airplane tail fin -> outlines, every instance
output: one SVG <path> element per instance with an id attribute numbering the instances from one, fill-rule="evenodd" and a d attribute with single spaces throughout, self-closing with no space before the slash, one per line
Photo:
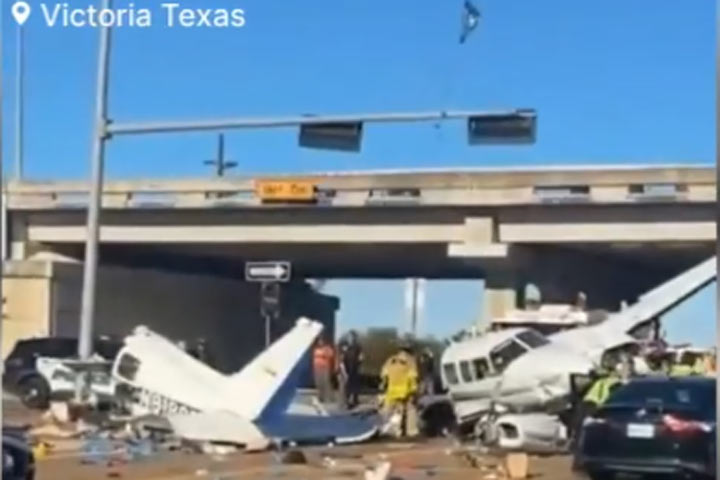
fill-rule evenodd
<path id="1" fill-rule="evenodd" d="M 239 372 L 229 377 L 230 387 L 233 396 L 238 400 L 246 418 L 253 419 L 270 415 L 285 413 L 295 395 L 298 382 L 304 366 L 304 360 L 307 356 L 311 346 L 322 330 L 322 324 L 302 317 L 292 329 L 255 358 Z"/>
<path id="2" fill-rule="evenodd" d="M 636 303 L 624 310 L 611 316 L 604 325 L 614 330 L 621 330 L 627 334 L 636 327 L 664 314 L 715 280 L 717 275 L 717 268 L 716 257 L 714 256 L 709 259 L 673 278 L 641 296 Z"/>

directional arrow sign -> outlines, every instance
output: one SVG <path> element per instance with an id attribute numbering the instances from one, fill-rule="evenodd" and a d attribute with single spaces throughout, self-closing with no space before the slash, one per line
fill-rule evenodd
<path id="1" fill-rule="evenodd" d="M 266 261 L 262 262 L 246 262 L 245 267 L 245 275 L 246 281 L 253 282 L 285 282 L 289 281 L 291 274 L 291 266 L 290 262 L 284 261 Z"/>

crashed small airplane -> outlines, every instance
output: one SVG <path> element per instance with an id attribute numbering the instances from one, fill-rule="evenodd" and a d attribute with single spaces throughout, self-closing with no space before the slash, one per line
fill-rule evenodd
<path id="1" fill-rule="evenodd" d="M 561 421 L 559 415 L 567 412 L 569 398 L 574 390 L 573 379 L 587 379 L 592 369 L 599 364 L 604 353 L 635 344 L 639 341 L 633 334 L 711 282 L 716 278 L 716 258 L 713 257 L 640 297 L 636 303 L 621 311 L 611 314 L 601 323 L 564 330 L 545 336 L 532 329 L 524 328 L 511 328 L 488 333 L 451 344 L 441 357 L 441 376 L 449 391 L 449 398 L 457 425 L 475 426 L 476 433 L 485 432 L 491 441 L 507 448 L 522 448 L 553 449 L 563 444 L 567 435 L 567 425 Z M 447 404 L 447 398 L 428 399 L 425 411 Z"/>
<path id="2" fill-rule="evenodd" d="M 163 417 L 177 436 L 190 440 L 240 445 L 249 450 L 263 449 L 276 442 L 313 443 L 352 443 L 367 440 L 378 432 L 380 422 L 376 418 L 356 415 L 304 414 L 293 413 L 290 407 L 295 397 L 303 360 L 322 328 L 319 323 L 301 317 L 293 328 L 237 373 L 226 376 L 194 358 L 164 337 L 141 325 L 128 336 L 113 365 L 112 374 L 120 389 L 129 392 L 131 412 L 134 417 L 149 415 Z"/>

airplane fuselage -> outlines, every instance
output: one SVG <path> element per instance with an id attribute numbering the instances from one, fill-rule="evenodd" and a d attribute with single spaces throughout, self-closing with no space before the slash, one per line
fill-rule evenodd
<path id="1" fill-rule="evenodd" d="M 588 374 L 594 365 L 589 358 L 568 349 L 535 332 L 524 329 L 508 329 L 467 340 L 447 349 L 442 357 L 443 379 L 448 388 L 457 418 L 461 421 L 473 418 L 495 406 L 511 411 L 529 411 L 546 409 L 548 405 L 561 403 L 571 392 L 571 374 Z"/>

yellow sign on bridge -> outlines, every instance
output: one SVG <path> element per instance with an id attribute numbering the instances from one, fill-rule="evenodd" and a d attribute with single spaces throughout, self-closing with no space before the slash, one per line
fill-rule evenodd
<path id="1" fill-rule="evenodd" d="M 255 191 L 257 196 L 263 201 L 283 201 L 306 202 L 315 200 L 315 183 L 308 181 L 284 180 L 257 180 L 255 186 Z"/>

